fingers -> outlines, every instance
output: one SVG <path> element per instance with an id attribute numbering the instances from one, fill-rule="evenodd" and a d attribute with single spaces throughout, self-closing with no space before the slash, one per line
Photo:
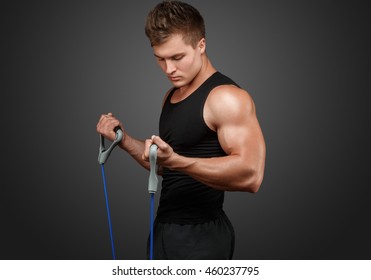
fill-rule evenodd
<path id="1" fill-rule="evenodd" d="M 143 160 L 148 161 L 149 159 L 149 154 L 150 148 L 152 144 L 156 144 L 157 146 L 160 146 L 157 143 L 159 142 L 159 140 L 155 140 L 157 141 L 155 143 L 154 140 L 156 137 L 154 134 L 153 136 L 152 134 L 151 139 L 146 139 L 145 142 L 144 150 L 143 155 Z M 157 137 L 158 138 L 160 139 L 161 138 L 157 136 Z"/>
<path id="2" fill-rule="evenodd" d="M 157 145 L 159 149 L 164 150 L 165 150 L 170 146 L 165 142 L 158 136 L 152 135 L 151 139 L 152 143 Z"/>
<path id="3" fill-rule="evenodd" d="M 111 113 L 107 113 L 109 114 L 102 114 L 99 120 L 99 122 L 104 121 L 102 120 L 108 119 L 113 117 L 113 114 Z"/>
<path id="4" fill-rule="evenodd" d="M 145 139 L 144 151 L 142 156 L 143 160 L 148 161 L 149 161 L 149 153 L 150 147 L 153 143 L 152 139 L 147 139 L 146 141 Z"/>
<path id="5" fill-rule="evenodd" d="M 150 148 L 152 144 L 156 144 L 158 148 L 157 157 L 157 162 L 161 164 L 168 160 L 173 153 L 173 151 L 171 147 L 164 141 L 158 136 L 153 135 L 150 139 L 145 140 L 145 145 L 143 154 L 142 158 L 146 161 L 149 161 L 149 154 Z"/>
<path id="6" fill-rule="evenodd" d="M 113 130 L 118 126 L 123 130 L 122 126 L 118 119 L 114 117 L 112 113 L 107 113 L 109 114 L 102 114 L 100 118 L 96 127 L 97 132 L 102 135 L 109 140 L 112 141 L 114 140 L 116 136 L 116 132 Z"/>

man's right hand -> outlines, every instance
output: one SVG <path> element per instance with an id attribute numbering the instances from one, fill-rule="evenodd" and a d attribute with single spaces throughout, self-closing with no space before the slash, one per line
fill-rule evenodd
<path id="1" fill-rule="evenodd" d="M 123 142 L 125 136 L 125 132 L 123 126 L 119 120 L 111 113 L 107 113 L 109 114 L 102 114 L 96 127 L 97 132 L 110 141 L 114 141 L 116 137 L 116 133 L 115 128 L 118 127 L 122 130 L 124 136 L 123 137 Z"/>

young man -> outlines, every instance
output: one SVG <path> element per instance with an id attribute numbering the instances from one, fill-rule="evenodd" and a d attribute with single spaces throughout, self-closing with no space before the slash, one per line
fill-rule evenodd
<path id="1" fill-rule="evenodd" d="M 145 30 L 159 65 L 174 86 L 165 96 L 159 126 L 160 134 L 144 141 L 138 140 L 126 133 L 121 122 L 110 113 L 102 115 L 97 125 L 97 131 L 111 141 L 115 138 L 114 128 L 119 125 L 125 134 L 119 146 L 146 168 L 149 168 L 149 148 L 154 142 L 158 147 L 157 163 L 162 167 L 160 171 L 163 177 L 160 201 L 155 224 L 154 239 L 154 259 L 232 259 L 234 247 L 234 230 L 223 210 L 224 191 L 257 192 L 263 180 L 265 161 L 265 142 L 256 116 L 255 105 L 250 95 L 230 79 L 219 72 L 213 67 L 206 53 L 205 28 L 203 18 L 195 8 L 185 3 L 177 1 L 164 1 L 156 6 L 148 15 Z"/>

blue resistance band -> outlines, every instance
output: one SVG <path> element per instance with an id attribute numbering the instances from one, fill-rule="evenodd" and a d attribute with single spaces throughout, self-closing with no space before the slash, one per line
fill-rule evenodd
<path id="1" fill-rule="evenodd" d="M 110 154 L 116 145 L 122 140 L 123 134 L 122 130 L 118 128 L 115 128 L 116 133 L 116 137 L 114 141 L 108 149 L 105 149 L 104 138 L 101 134 L 100 141 L 100 146 L 99 150 L 98 161 L 101 165 L 102 176 L 103 180 L 104 190 L 106 206 L 107 216 L 109 228 L 111 247 L 112 253 L 112 259 L 116 260 L 114 241 L 113 234 L 111 218 L 108 196 L 104 164 L 107 160 Z M 150 160 L 150 173 L 148 186 L 148 190 L 150 194 L 150 260 L 154 259 L 153 255 L 154 219 L 154 208 L 155 202 L 154 195 L 157 191 L 158 183 L 158 179 L 156 173 L 157 149 L 157 145 L 153 144 L 150 148 L 149 158 Z"/>
<path id="2" fill-rule="evenodd" d="M 154 194 L 157 192 L 158 180 L 156 173 L 157 151 L 158 147 L 154 144 L 152 144 L 150 148 L 149 154 L 150 164 L 150 173 L 149 177 L 148 190 L 150 194 L 150 260 L 154 259 L 153 254 L 153 250 L 154 244 L 153 246 L 154 228 L 153 230 L 154 224 Z"/>
<path id="3" fill-rule="evenodd" d="M 155 205 L 154 195 L 152 192 L 150 195 L 150 260 L 153 260 L 153 246 L 154 228 L 154 203 Z"/>
<path id="4" fill-rule="evenodd" d="M 110 209 L 109 205 L 107 188 L 105 172 L 104 168 L 104 164 L 107 160 L 110 154 L 116 145 L 122 140 L 123 134 L 122 130 L 117 127 L 116 129 L 115 127 L 116 136 L 115 140 L 114 140 L 111 145 L 107 150 L 105 147 L 104 142 L 104 138 L 101 134 L 100 139 L 100 145 L 99 150 L 98 161 L 101 166 L 102 175 L 104 188 L 105 199 L 106 207 L 108 222 L 109 227 L 110 239 L 112 254 L 112 259 L 116 261 L 116 257 L 114 243 L 112 225 L 111 220 Z"/>
<path id="5" fill-rule="evenodd" d="M 106 183 L 105 172 L 104 168 L 104 164 L 101 164 L 102 175 L 103 181 L 105 198 L 107 215 L 108 219 L 109 229 L 111 246 L 112 254 L 112 259 L 115 260 L 116 260 L 116 256 L 115 252 L 113 235 L 111 219 L 109 203 L 108 198 Z"/>

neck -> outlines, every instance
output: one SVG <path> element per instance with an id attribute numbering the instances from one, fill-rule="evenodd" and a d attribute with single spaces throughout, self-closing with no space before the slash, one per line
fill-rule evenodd
<path id="1" fill-rule="evenodd" d="M 179 88 L 179 92 L 182 96 L 186 96 L 191 94 L 194 91 L 212 75 L 216 72 L 216 70 L 212 65 L 210 61 L 206 55 L 205 54 L 203 64 L 200 70 L 193 80 L 187 85 L 183 87 Z"/>

